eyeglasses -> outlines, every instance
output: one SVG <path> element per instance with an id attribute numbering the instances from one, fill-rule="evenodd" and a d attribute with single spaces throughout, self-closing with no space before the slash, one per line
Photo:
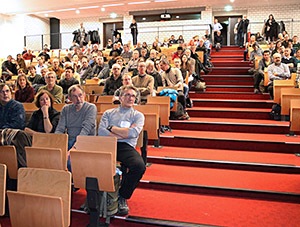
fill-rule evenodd
<path id="1" fill-rule="evenodd" d="M 6 94 L 4 93 L 9 93 L 11 91 L 8 89 L 6 90 L 1 90 L 1 93 Z"/>
<path id="2" fill-rule="evenodd" d="M 45 78 L 50 79 L 54 79 L 56 77 L 52 76 L 48 76 Z"/>
<path id="3" fill-rule="evenodd" d="M 114 70 L 120 70 L 120 68 L 111 68 Z"/>
<path id="4" fill-rule="evenodd" d="M 136 98 L 136 95 L 127 93 L 128 94 L 124 94 L 124 97 L 129 98 Z"/>

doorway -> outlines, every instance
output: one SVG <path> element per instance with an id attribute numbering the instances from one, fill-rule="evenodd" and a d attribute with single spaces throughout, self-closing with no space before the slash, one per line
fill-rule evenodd
<path id="1" fill-rule="evenodd" d="M 221 16 L 215 17 L 219 22 L 222 26 L 223 28 L 221 31 L 221 33 L 223 37 L 223 44 L 224 46 L 228 46 L 235 45 L 235 38 L 234 31 L 234 27 L 237 22 L 239 17 L 242 17 L 242 15 L 239 15 L 235 16 Z"/>
<path id="2" fill-rule="evenodd" d="M 103 48 L 105 48 L 107 43 L 107 40 L 110 39 L 114 42 L 115 38 L 114 36 L 114 32 L 117 31 L 121 33 L 122 35 L 123 31 L 123 22 L 114 22 L 110 23 L 104 23 L 103 26 L 103 37 L 104 41 L 103 44 Z"/>

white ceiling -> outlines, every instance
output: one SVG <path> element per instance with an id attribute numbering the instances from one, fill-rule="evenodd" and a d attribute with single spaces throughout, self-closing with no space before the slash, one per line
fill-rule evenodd
<path id="1" fill-rule="evenodd" d="M 34 14 L 40 17 L 54 17 L 61 19 L 96 16 L 100 18 L 108 18 L 113 12 L 120 16 L 126 14 L 130 11 L 151 10 L 156 10 L 158 9 L 165 10 L 169 8 L 202 7 L 223 8 L 227 5 L 231 5 L 233 7 L 251 7 L 256 6 L 256 7 L 272 5 L 281 5 L 284 1 L 284 5 L 293 4 L 299 4 L 299 0 L 284 0 L 286 1 L 278 0 L 236 0 L 232 3 L 228 0 L 103 0 L 99 1 L 93 0 L 1 0 L 0 13 L 9 15 L 20 14 Z M 101 8 L 105 8 L 105 12 L 101 11 Z M 134 4 L 134 3 L 145 2 L 142 4 Z M 107 5 L 121 4 L 114 6 L 109 6 Z M 81 12 L 76 13 L 76 9 Z M 84 8 L 86 7 L 95 7 L 93 8 Z M 168 2 L 161 2 L 163 1 L 170 1 Z"/>

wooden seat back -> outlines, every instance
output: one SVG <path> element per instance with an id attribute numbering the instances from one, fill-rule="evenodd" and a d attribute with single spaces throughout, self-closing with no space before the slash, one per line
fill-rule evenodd
<path id="1" fill-rule="evenodd" d="M 300 100 L 298 99 L 291 99 L 290 102 L 290 131 L 296 132 L 300 132 L 300 123 L 299 125 L 300 119 Z"/>
<path id="2" fill-rule="evenodd" d="M 284 88 L 294 88 L 294 86 L 295 86 L 293 81 L 291 80 L 275 80 L 273 81 L 274 91 L 274 102 L 280 104 L 281 102 L 281 89 Z"/>
<path id="3" fill-rule="evenodd" d="M 113 95 L 105 95 L 103 96 L 98 96 L 95 98 L 95 102 L 97 103 L 101 103 L 112 104 L 113 102 Z"/>
<path id="4" fill-rule="evenodd" d="M 62 158 L 62 153 L 61 149 L 54 148 L 50 148 L 30 147 L 25 147 L 26 153 L 27 163 L 27 167 L 34 168 L 42 168 L 49 169 L 66 170 L 67 168 L 67 164 Z"/>
<path id="5" fill-rule="evenodd" d="M 71 187 L 71 173 L 66 171 L 57 170 L 26 168 L 20 168 L 18 172 L 19 177 L 18 180 L 18 192 L 13 192 L 9 191 L 7 192 L 10 205 L 10 215 L 12 226 L 70 226 Z"/>
<path id="6" fill-rule="evenodd" d="M 66 170 L 67 164 L 68 139 L 68 134 L 58 134 L 38 133 L 34 133 L 33 135 L 32 148 L 26 148 L 26 153 L 27 151 L 31 152 L 30 156 L 26 159 L 28 163 L 31 167 L 48 168 L 54 169 L 52 168 L 62 166 L 64 167 L 57 169 L 62 169 Z M 58 163 L 46 163 L 49 159 L 58 161 Z M 31 160 L 28 159 L 35 156 L 36 157 Z M 45 166 L 41 166 L 44 162 Z M 37 149 L 31 149 L 35 147 Z M 54 155 L 51 158 L 50 155 Z M 45 160 L 40 160 L 43 158 Z M 43 151 L 45 152 L 43 155 Z"/>
<path id="7" fill-rule="evenodd" d="M 59 112 L 61 112 L 64 106 L 68 104 L 62 103 L 54 103 L 53 106 L 53 108 Z"/>
<path id="8" fill-rule="evenodd" d="M 73 179 L 75 187 L 85 188 L 86 177 L 94 177 L 98 179 L 98 185 L 100 190 L 105 191 L 113 192 L 115 190 L 113 178 L 115 174 L 116 168 L 116 161 L 117 139 L 116 137 L 102 136 L 78 136 L 74 148 L 70 152 L 72 163 L 72 169 Z"/>
<path id="9" fill-rule="evenodd" d="M 298 88 L 282 88 L 281 91 L 280 95 L 281 97 L 281 115 L 289 115 L 290 111 L 290 103 L 291 99 L 300 99 L 300 89 Z"/>
<path id="10" fill-rule="evenodd" d="M 59 197 L 47 196 L 23 192 L 7 191 L 10 207 L 10 218 L 11 226 L 20 227 L 45 226 L 66 226 L 64 223 L 62 199 Z"/>
<path id="11" fill-rule="evenodd" d="M 148 135 L 148 139 L 157 140 L 159 137 L 159 125 L 160 109 L 160 105 L 156 104 L 149 104 L 145 105 L 138 105 L 134 106 L 134 108 L 144 114 L 145 117 L 144 130 L 147 131 Z"/>
<path id="12" fill-rule="evenodd" d="M 14 146 L 6 145 L 4 146 L 0 146 L 0 163 L 4 164 L 7 166 L 8 172 L 8 176 L 12 179 L 17 179 L 18 173 L 18 164 L 16 150 Z"/>
<path id="13" fill-rule="evenodd" d="M 161 125 L 169 125 L 170 109 L 170 97 L 166 96 L 149 96 L 147 100 L 147 104 L 145 105 L 152 104 L 156 104 L 160 106 L 160 121 Z"/>
<path id="14" fill-rule="evenodd" d="M 3 216 L 5 213 L 5 203 L 6 187 L 6 180 L 7 168 L 5 164 L 0 164 L 0 216 Z"/>
<path id="15" fill-rule="evenodd" d="M 22 104 L 24 108 L 25 112 L 32 112 L 38 110 L 38 106 L 37 108 L 36 105 L 33 103 L 22 103 Z"/>

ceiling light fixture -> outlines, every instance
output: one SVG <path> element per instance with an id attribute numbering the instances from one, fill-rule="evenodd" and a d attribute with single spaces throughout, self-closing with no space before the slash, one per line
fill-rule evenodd
<path id="1" fill-rule="evenodd" d="M 77 10 L 74 8 L 69 8 L 65 9 L 61 9 L 55 11 L 57 12 L 61 12 L 68 11 Z"/>
<path id="2" fill-rule="evenodd" d="M 178 0 L 156 0 L 154 2 L 158 3 L 169 2 L 173 2 Z"/>
<path id="3" fill-rule="evenodd" d="M 149 1 L 142 1 L 140 2 L 129 2 L 128 5 L 142 4 L 147 4 L 151 2 Z"/>
<path id="4" fill-rule="evenodd" d="M 224 10 L 228 12 L 231 11 L 232 11 L 233 7 L 230 5 L 226 5 L 224 8 Z"/>
<path id="5" fill-rule="evenodd" d="M 103 8 L 102 6 L 101 11 L 104 12 L 105 10 L 104 6 Z"/>
<path id="6" fill-rule="evenodd" d="M 80 7 L 77 9 L 88 9 L 99 8 L 99 6 L 89 6 L 85 7 Z"/>
<path id="7" fill-rule="evenodd" d="M 236 0 L 230 0 L 231 4 L 232 3 Z"/>
<path id="8" fill-rule="evenodd" d="M 116 13 L 112 13 L 111 12 L 110 17 L 114 19 L 117 18 L 117 14 Z"/>
<path id="9" fill-rule="evenodd" d="M 52 10 L 47 11 L 36 12 L 33 14 L 44 14 L 53 13 L 55 11 Z"/>
<path id="10" fill-rule="evenodd" d="M 77 9 L 75 12 L 77 13 L 75 14 L 80 14 L 80 10 Z"/>
<path id="11" fill-rule="evenodd" d="M 45 13 L 44 16 L 47 17 L 49 16 L 48 13 Z"/>
<path id="12" fill-rule="evenodd" d="M 107 7 L 111 7 L 122 6 L 125 4 L 123 3 L 116 3 L 118 4 L 112 4 L 104 5 L 102 6 L 106 8 Z"/>

